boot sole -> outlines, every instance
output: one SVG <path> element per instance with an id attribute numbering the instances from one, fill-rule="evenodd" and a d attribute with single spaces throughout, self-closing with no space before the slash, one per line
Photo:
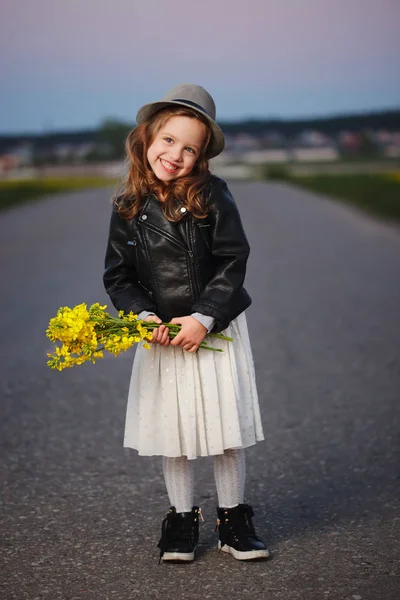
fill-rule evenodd
<path id="1" fill-rule="evenodd" d="M 189 553 L 169 552 L 165 552 L 162 557 L 163 562 L 164 561 L 172 561 L 189 562 L 193 561 L 195 557 L 195 552 Z"/>
<path id="2" fill-rule="evenodd" d="M 218 550 L 227 553 L 232 554 L 233 557 L 238 560 L 251 560 L 261 558 L 269 558 L 269 552 L 267 549 L 263 550 L 239 551 L 225 544 L 222 548 L 220 540 L 218 543 Z"/>

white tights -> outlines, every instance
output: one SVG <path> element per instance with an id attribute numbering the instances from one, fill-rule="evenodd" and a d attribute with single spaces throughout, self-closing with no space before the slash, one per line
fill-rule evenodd
<path id="1" fill-rule="evenodd" d="M 217 490 L 219 508 L 231 508 L 243 502 L 246 470 L 244 449 L 227 449 L 223 454 L 214 456 L 214 474 Z M 194 461 L 183 457 L 163 457 L 162 463 L 165 481 L 170 502 L 175 507 L 177 512 L 190 512 L 194 502 Z"/>

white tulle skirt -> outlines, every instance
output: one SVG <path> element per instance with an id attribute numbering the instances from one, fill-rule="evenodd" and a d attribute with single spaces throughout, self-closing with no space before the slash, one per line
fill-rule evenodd
<path id="1" fill-rule="evenodd" d="M 259 407 L 252 353 L 245 314 L 241 313 L 223 333 L 233 338 L 233 342 L 206 337 L 208 344 L 221 349 L 225 352 L 214 352 L 200 349 L 196 354 L 189 353 L 178 347 L 154 345 L 148 351 L 141 346 L 136 349 L 129 390 L 124 441 L 124 447 L 135 448 L 140 455 L 160 455 L 172 457 L 185 456 L 191 460 L 199 456 L 217 455 L 229 448 L 244 448 L 264 439 Z"/>

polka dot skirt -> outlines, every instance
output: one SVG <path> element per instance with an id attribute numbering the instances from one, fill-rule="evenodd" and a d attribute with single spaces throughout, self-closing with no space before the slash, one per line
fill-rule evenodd
<path id="1" fill-rule="evenodd" d="M 221 454 L 226 448 L 244 448 L 264 439 L 261 421 L 252 355 L 245 313 L 241 313 L 223 333 L 233 338 L 233 342 L 206 338 L 208 345 L 223 349 L 222 353 L 200 349 L 196 354 L 189 353 L 180 348 L 152 345 L 150 351 L 138 346 L 135 354 L 129 391 L 125 429 L 124 446 L 135 449 L 142 455 L 187 456 L 190 460 L 200 456 Z"/>

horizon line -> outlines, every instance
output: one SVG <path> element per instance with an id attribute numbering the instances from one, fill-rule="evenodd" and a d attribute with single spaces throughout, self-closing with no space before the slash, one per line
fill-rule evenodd
<path id="1" fill-rule="evenodd" d="M 282 123 L 308 121 L 324 121 L 345 118 L 376 116 L 385 113 L 400 113 L 400 104 L 398 105 L 385 108 L 363 110 L 359 112 L 355 111 L 329 113 L 324 115 L 296 116 L 285 117 L 271 116 L 266 117 L 258 116 L 246 116 L 238 118 L 224 119 L 217 119 L 217 123 L 221 125 L 234 125 L 243 123 L 272 122 L 280 122 Z M 110 116 L 105 116 L 97 126 L 85 127 L 72 127 L 67 129 L 51 127 L 50 129 L 39 131 L 38 130 L 0 131 L 0 137 L 43 136 L 49 135 L 68 134 L 97 131 L 105 121 L 114 121 L 123 124 L 130 125 L 130 121 L 125 121 L 122 117 Z M 131 123 L 134 129 L 137 123 Z"/>

